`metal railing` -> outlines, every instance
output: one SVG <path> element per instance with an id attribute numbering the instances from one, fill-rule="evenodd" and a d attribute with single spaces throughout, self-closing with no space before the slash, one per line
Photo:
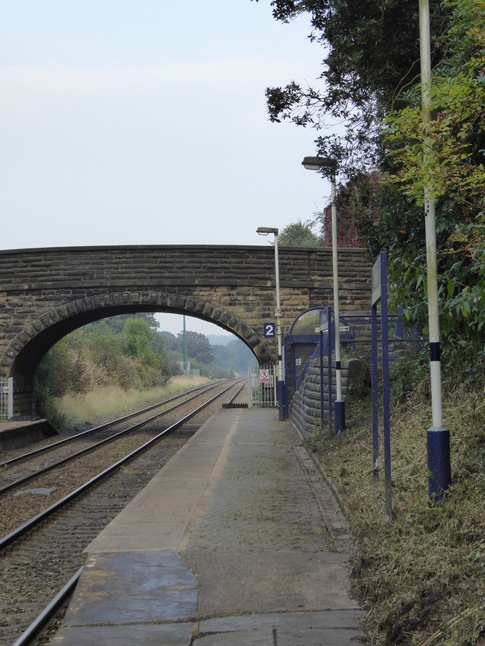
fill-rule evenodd
<path id="1" fill-rule="evenodd" d="M 12 377 L 5 379 L 0 379 L 0 420 L 7 420 L 13 418 L 13 378 Z"/>
<path id="2" fill-rule="evenodd" d="M 248 368 L 248 407 L 278 407 L 277 381 L 277 368 L 274 364 L 269 366 L 251 367 Z"/>

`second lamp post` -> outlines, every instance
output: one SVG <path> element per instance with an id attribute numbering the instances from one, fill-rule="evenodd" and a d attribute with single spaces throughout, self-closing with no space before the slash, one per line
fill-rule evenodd
<path id="1" fill-rule="evenodd" d="M 320 171 L 330 176 L 331 184 L 332 248 L 333 268 L 333 285 L 334 307 L 335 333 L 335 353 L 336 375 L 336 399 L 334 403 L 335 431 L 336 434 L 345 428 L 345 408 L 342 396 L 341 362 L 340 355 L 340 331 L 338 281 L 337 230 L 336 197 L 336 183 L 335 179 L 336 171 L 336 164 L 334 160 L 328 158 L 318 157 L 305 157 L 302 164 L 307 170 Z"/>
<path id="2" fill-rule="evenodd" d="M 274 234 L 275 266 L 275 276 L 276 304 L 275 315 L 277 331 L 278 370 L 277 375 L 277 390 L 279 414 L 280 421 L 285 420 L 284 389 L 283 360 L 282 357 L 282 336 L 281 315 L 280 298 L 279 275 L 278 242 L 278 228 L 264 227 L 259 227 L 256 232 L 260 235 Z"/>

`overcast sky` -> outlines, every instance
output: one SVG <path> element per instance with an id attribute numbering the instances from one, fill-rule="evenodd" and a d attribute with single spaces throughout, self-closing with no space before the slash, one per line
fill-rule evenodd
<path id="1" fill-rule="evenodd" d="M 268 122 L 264 89 L 294 81 L 313 84 L 321 70 L 322 50 L 308 41 L 309 21 L 305 15 L 285 26 L 272 18 L 270 0 L 82 0 L 0 0 L 0 169 L 1 249 L 86 245 L 165 244 L 269 244 L 255 233 L 258 226 L 284 227 L 293 222 L 309 219 L 328 203 L 330 188 L 318 175 L 302 169 L 303 156 L 315 154 L 315 131 Z"/>

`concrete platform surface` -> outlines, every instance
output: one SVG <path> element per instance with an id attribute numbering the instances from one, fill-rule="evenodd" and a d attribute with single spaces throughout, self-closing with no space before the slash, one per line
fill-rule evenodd
<path id="1" fill-rule="evenodd" d="M 93 542 L 86 550 L 86 563 L 63 624 L 51 644 L 81 646 L 88 644 L 125 646 L 135 644 L 175 646 L 347 646 L 364 642 L 358 622 L 363 612 L 349 595 L 348 552 L 352 544 L 345 517 L 290 422 L 279 422 L 277 409 L 225 409 L 210 419 Z"/>

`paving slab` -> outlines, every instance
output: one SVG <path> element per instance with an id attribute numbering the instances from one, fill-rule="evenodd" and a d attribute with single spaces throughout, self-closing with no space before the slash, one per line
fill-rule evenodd
<path id="1" fill-rule="evenodd" d="M 197 615 L 197 579 L 186 566 L 177 551 L 153 552 L 122 552 L 90 555 L 85 562 L 85 576 L 82 575 L 65 621 L 65 625 L 115 624 L 121 621 L 125 624 L 148 623 L 164 621 L 172 621 Z"/>
<path id="2" fill-rule="evenodd" d="M 160 625 L 140 624 L 132 625 L 128 627 L 121 625 L 105 625 L 70 627 L 64 627 L 51 643 L 56 646 L 133 646 L 137 645 L 150 646 L 190 646 L 192 642 L 192 624 L 166 624 Z"/>
<path id="3" fill-rule="evenodd" d="M 361 635 L 360 631 L 356 629 L 356 622 L 360 615 L 360 611 L 350 610 L 341 611 L 286 613 L 278 613 L 240 617 L 232 617 L 202 621 L 198 627 L 198 633 L 195 634 L 194 645 L 203 646 L 282 646 L 358 646 Z"/>
<path id="4" fill-rule="evenodd" d="M 291 423 L 279 421 L 276 409 L 224 409 L 208 421 L 86 550 L 86 564 L 63 625 L 52 644 L 77 646 L 89 643 L 121 645 L 135 643 L 186 646 L 258 646 L 351 646 L 363 638 L 357 622 L 363 612 L 350 596 L 349 553 L 353 543 L 345 517 Z"/>

